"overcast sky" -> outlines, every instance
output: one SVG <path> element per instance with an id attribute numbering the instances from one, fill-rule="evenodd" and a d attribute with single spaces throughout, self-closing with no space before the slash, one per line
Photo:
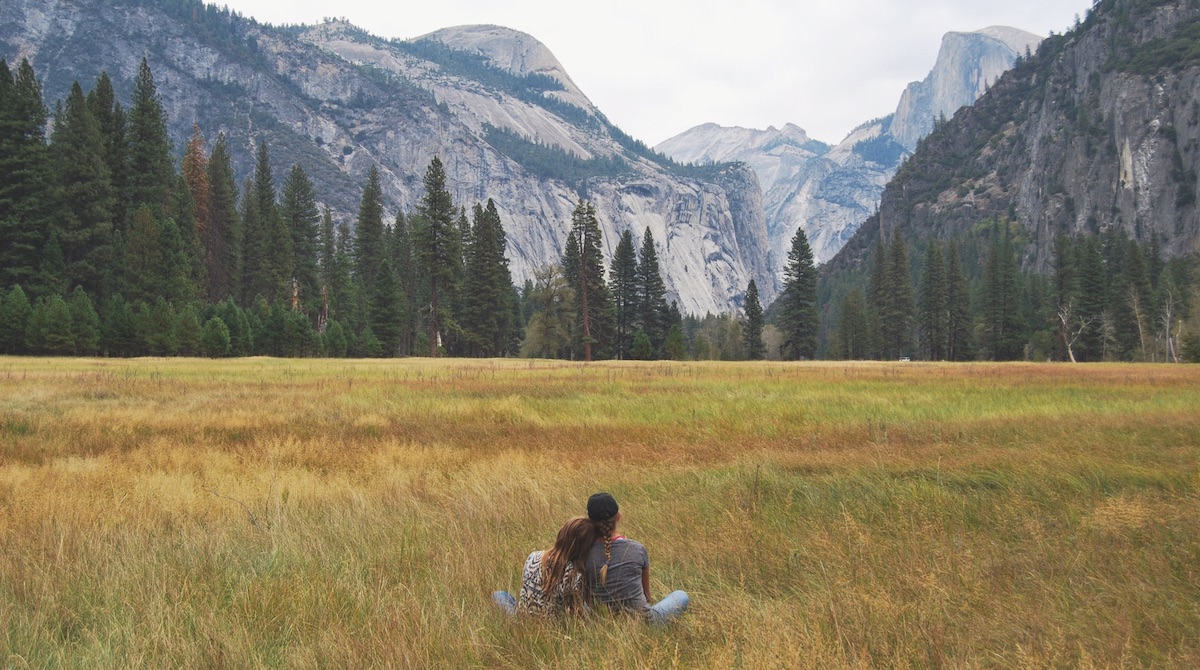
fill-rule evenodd
<path id="1" fill-rule="evenodd" d="M 651 146 L 704 122 L 759 128 L 792 122 L 806 129 L 811 137 L 834 144 L 861 122 L 892 112 L 907 82 L 923 79 L 934 63 L 942 34 L 948 31 L 971 31 L 993 25 L 1008 25 L 1043 35 L 1066 30 L 1092 0 L 700 0 L 444 0 L 390 3 L 368 0 L 218 0 L 245 15 L 272 23 L 315 23 L 326 17 L 342 17 L 381 37 L 412 38 L 441 28 L 469 24 L 499 24 L 529 33 L 548 46 L 583 92 L 618 126 Z"/>

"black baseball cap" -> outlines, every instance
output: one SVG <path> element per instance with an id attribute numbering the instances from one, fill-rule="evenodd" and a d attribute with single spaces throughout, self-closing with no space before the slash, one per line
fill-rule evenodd
<path id="1" fill-rule="evenodd" d="M 587 513 L 589 518 L 594 521 L 605 521 L 612 518 L 617 515 L 619 508 L 618 503 L 612 495 L 606 492 L 594 493 L 588 500 L 587 505 Z"/>

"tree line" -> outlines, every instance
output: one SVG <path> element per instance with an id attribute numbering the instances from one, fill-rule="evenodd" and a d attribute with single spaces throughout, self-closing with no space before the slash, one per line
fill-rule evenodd
<path id="1" fill-rule="evenodd" d="M 11 354 L 156 355 L 396 356 L 417 353 L 483 356 L 515 354 L 521 341 L 521 300 L 509 274 L 503 226 L 494 203 L 476 204 L 470 212 L 452 202 L 439 158 L 433 158 L 424 177 L 425 193 L 414 211 L 385 223 L 380 173 L 373 167 L 367 177 L 353 230 L 320 205 L 312 183 L 301 166 L 293 165 L 277 188 L 266 137 L 258 138 L 254 173 L 238 187 L 224 134 L 209 149 L 197 127 L 176 170 L 165 117 L 149 67 L 143 59 L 128 109 L 122 106 L 106 73 L 87 94 L 77 82 L 51 115 L 31 65 L 24 59 L 15 71 L 0 62 L 0 205 L 0 352 Z"/>
<path id="2" fill-rule="evenodd" d="M 865 287 L 852 287 L 841 301 L 829 348 L 832 358 L 893 360 L 907 358 L 941 361 L 993 360 L 1122 361 L 1179 361 L 1200 356 L 1200 324 L 1190 305 L 1193 292 L 1192 261 L 1185 259 L 1163 260 L 1157 234 L 1141 245 L 1116 227 L 1097 235 L 1056 237 L 1053 246 L 1053 273 L 1049 276 L 1021 271 L 1016 249 L 1023 245 L 1021 227 L 1011 222 L 991 220 L 979 225 L 965 244 L 982 253 L 966 255 L 967 259 L 982 258 L 969 273 L 959 243 L 930 241 L 917 273 L 909 262 L 907 244 L 896 230 L 886 246 L 881 235 L 876 242 Z"/>

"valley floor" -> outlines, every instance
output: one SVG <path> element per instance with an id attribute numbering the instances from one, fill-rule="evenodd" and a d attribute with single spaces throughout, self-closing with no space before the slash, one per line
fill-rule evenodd
<path id="1" fill-rule="evenodd" d="M 864 363 L 570 363 L 553 361 L 57 359 L 0 358 L 0 663 L 9 668 L 191 667 L 826 668 L 849 667 L 1197 667 L 1200 651 L 1200 366 Z M 516 589 L 521 562 L 600 489 L 621 500 L 625 532 L 651 552 L 654 596 L 681 587 L 693 596 L 690 612 L 666 631 L 608 617 L 560 622 L 508 621 L 489 604 L 492 589 Z"/>

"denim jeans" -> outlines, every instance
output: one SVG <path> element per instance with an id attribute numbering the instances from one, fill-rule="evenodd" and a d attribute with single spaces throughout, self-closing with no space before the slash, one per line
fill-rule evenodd
<path id="1" fill-rule="evenodd" d="M 676 590 L 655 604 L 650 607 L 649 613 L 650 623 L 657 626 L 665 625 L 687 609 L 690 599 L 687 593 L 681 590 Z"/>
<path id="2" fill-rule="evenodd" d="M 492 594 L 492 601 L 503 611 L 508 615 L 512 615 L 516 613 L 517 602 L 513 595 L 506 591 L 497 591 Z"/>

